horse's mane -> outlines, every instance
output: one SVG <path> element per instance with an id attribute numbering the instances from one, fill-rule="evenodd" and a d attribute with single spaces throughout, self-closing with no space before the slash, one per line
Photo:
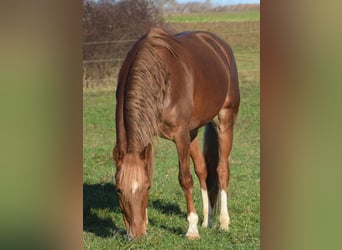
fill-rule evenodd
<path id="1" fill-rule="evenodd" d="M 128 148 L 128 152 L 140 152 L 151 142 L 153 137 L 158 135 L 158 122 L 161 118 L 164 98 L 168 87 L 169 76 L 168 69 L 164 56 L 160 54 L 160 49 L 167 52 L 170 56 L 175 57 L 179 56 L 177 52 L 180 45 L 175 39 L 163 30 L 159 28 L 153 28 L 144 38 L 139 41 L 139 48 L 131 65 L 126 84 L 125 91 L 125 103 L 124 108 L 125 126 L 127 134 Z"/>

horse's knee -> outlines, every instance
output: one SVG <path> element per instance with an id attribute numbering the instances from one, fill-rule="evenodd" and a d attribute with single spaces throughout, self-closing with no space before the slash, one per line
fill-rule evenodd
<path id="1" fill-rule="evenodd" d="M 205 164 L 204 164 L 200 166 L 195 166 L 195 172 L 200 182 L 200 184 L 202 188 L 206 188 L 206 181 L 208 174 L 207 169 Z"/>
<path id="2" fill-rule="evenodd" d="M 193 187 L 193 181 L 192 176 L 189 171 L 189 173 L 184 173 L 180 172 L 179 177 L 179 182 L 183 189 L 183 190 L 187 190 Z"/>
<path id="3" fill-rule="evenodd" d="M 217 171 L 219 179 L 219 186 L 221 190 L 226 190 L 227 187 L 229 182 L 229 168 L 228 163 L 226 164 L 220 164 L 217 169 Z"/>
<path id="4" fill-rule="evenodd" d="M 205 178 L 207 177 L 207 169 L 205 164 L 200 164 L 202 165 L 195 165 L 195 172 L 200 179 L 202 177 Z"/>

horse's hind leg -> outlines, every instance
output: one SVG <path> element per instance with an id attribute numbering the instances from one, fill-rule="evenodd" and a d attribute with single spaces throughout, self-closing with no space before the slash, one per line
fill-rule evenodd
<path id="1" fill-rule="evenodd" d="M 219 187 L 221 200 L 220 217 L 220 229 L 224 230 L 228 230 L 230 219 L 228 210 L 227 197 L 227 192 L 229 180 L 229 156 L 232 148 L 233 136 L 233 127 L 237 114 L 233 109 L 228 108 L 224 108 L 219 112 L 218 119 L 218 124 L 219 150 L 219 162 L 217 170 L 219 179 Z"/>
<path id="2" fill-rule="evenodd" d="M 194 140 L 191 142 L 190 147 L 190 154 L 194 164 L 196 175 L 198 176 L 200 184 L 202 197 L 203 207 L 203 221 L 202 226 L 205 227 L 211 226 L 211 222 L 212 210 L 209 201 L 206 181 L 207 175 L 207 170 L 205 161 L 203 153 L 202 153 L 198 138 L 197 135 Z"/>

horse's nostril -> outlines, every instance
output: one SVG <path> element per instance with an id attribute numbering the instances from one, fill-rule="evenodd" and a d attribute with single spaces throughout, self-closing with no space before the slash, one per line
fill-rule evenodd
<path id="1" fill-rule="evenodd" d="M 142 229 L 144 230 L 139 231 L 141 230 L 138 231 L 130 230 L 128 234 L 128 238 L 131 240 L 134 240 L 142 237 L 146 235 L 146 229 Z"/>
<path id="2" fill-rule="evenodd" d="M 134 240 L 138 238 L 139 236 L 132 234 L 131 232 L 128 236 L 129 240 Z"/>

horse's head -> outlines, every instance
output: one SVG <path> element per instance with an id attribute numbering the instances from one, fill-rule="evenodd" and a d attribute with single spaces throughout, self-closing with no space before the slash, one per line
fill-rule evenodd
<path id="1" fill-rule="evenodd" d="M 129 153 L 123 152 L 117 145 L 113 151 L 113 155 L 116 165 L 116 173 L 115 177 L 116 183 L 118 201 L 121 209 L 126 227 L 128 236 L 133 239 L 142 236 L 146 235 L 148 197 L 148 192 L 151 185 L 152 173 L 152 148 L 150 143 L 142 152 L 136 153 L 131 152 Z"/>

